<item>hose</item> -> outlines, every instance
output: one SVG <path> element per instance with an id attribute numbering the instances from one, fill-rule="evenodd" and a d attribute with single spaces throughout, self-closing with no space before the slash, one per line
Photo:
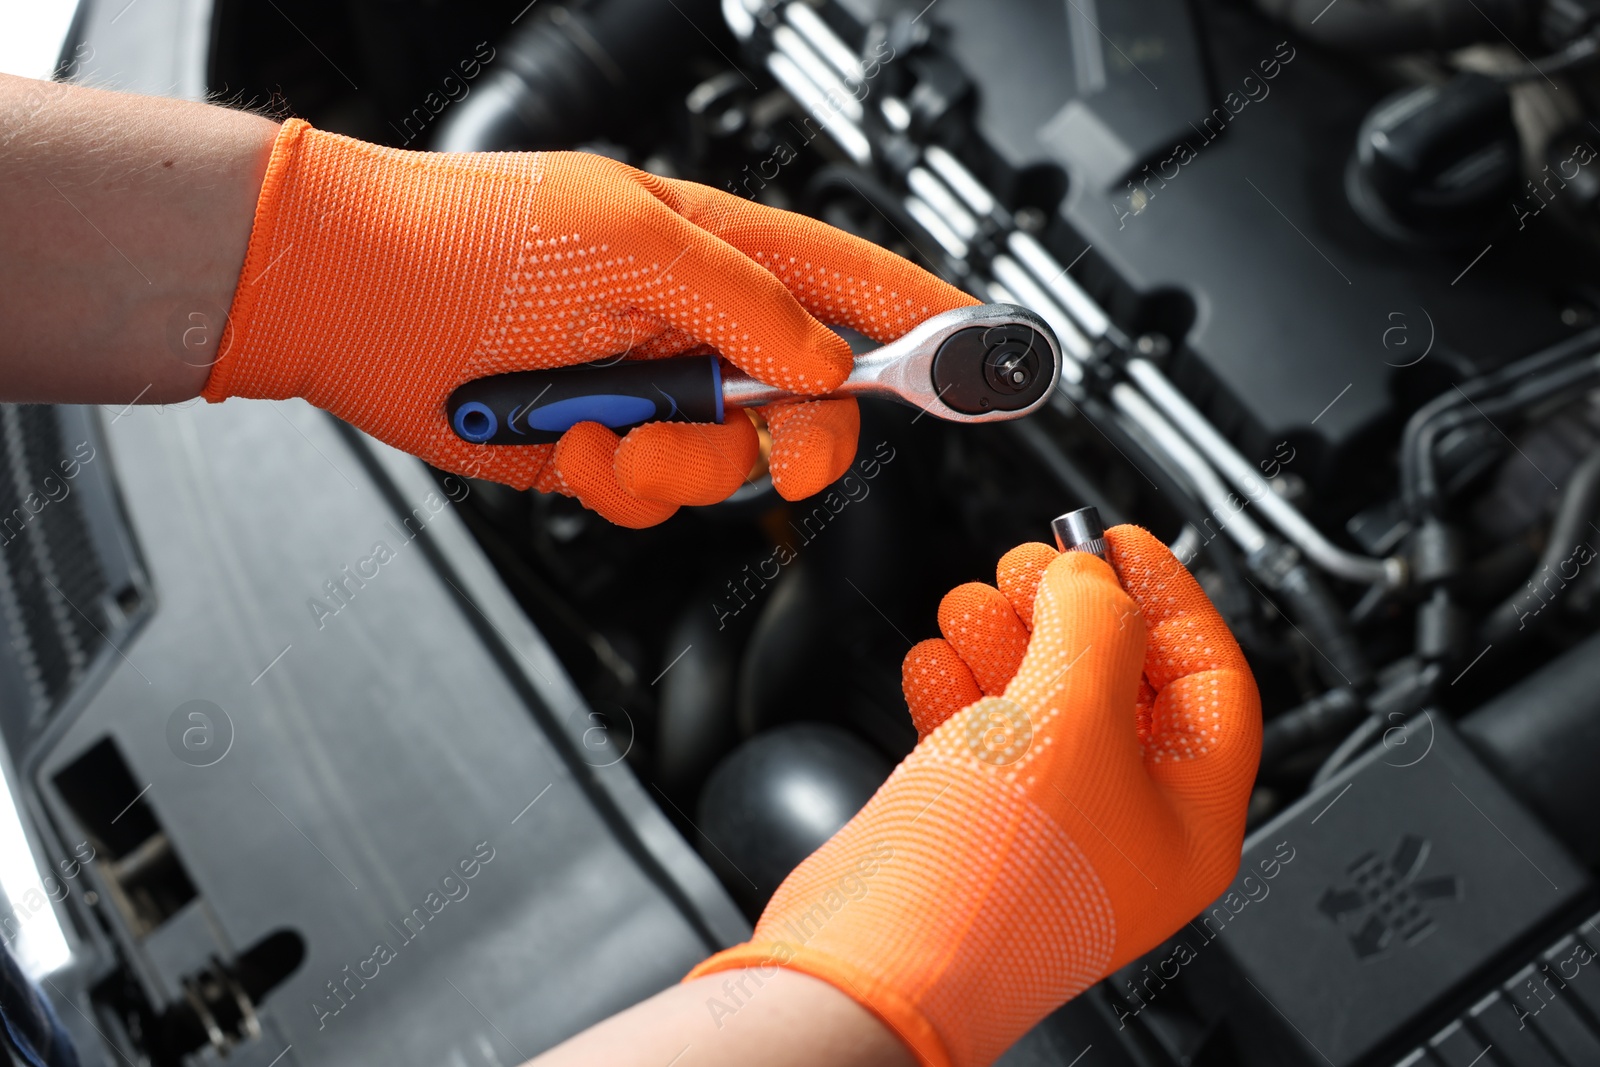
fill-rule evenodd
<path id="1" fill-rule="evenodd" d="M 1490 73 L 1489 76 L 1508 82 L 1530 81 L 1582 67 L 1600 57 L 1600 34 L 1591 32 L 1570 42 L 1559 51 L 1549 56 L 1530 61 L 1512 70 L 1500 73 Z"/>
<path id="2" fill-rule="evenodd" d="M 1268 489 L 1258 470 L 1165 375 L 1155 364 L 1141 357 L 1129 357 L 1123 366 L 1127 376 L 1138 385 L 1138 391 L 1160 410 L 1155 419 L 1137 409 L 1147 406 L 1127 394 L 1133 390 L 1119 384 L 1111 387 L 1113 402 L 1144 423 L 1153 436 L 1185 438 L 1204 454 L 1195 486 L 1203 500 L 1210 496 L 1204 485 L 1218 473 L 1253 502 L 1265 519 L 1320 568 L 1339 578 L 1366 584 L 1376 581 L 1398 587 L 1407 581 L 1404 561 L 1398 558 L 1378 559 L 1339 547 L 1287 500 Z M 1173 442 L 1168 451 L 1191 451 L 1186 444 Z M 1246 552 L 1256 551 L 1260 546 L 1246 546 Z"/>
<path id="3" fill-rule="evenodd" d="M 1571 579 L 1558 571 L 1580 544 L 1585 544 L 1584 530 L 1600 511 L 1600 448 L 1596 448 L 1573 470 L 1562 493 L 1542 554 L 1528 580 L 1531 587 L 1543 571 L 1555 571 L 1564 584 Z M 1527 631 L 1526 619 L 1520 607 L 1526 602 L 1520 591 L 1508 597 L 1487 616 L 1480 631 L 1481 639 L 1488 643 L 1506 642 Z M 1532 613 L 1534 618 L 1542 614 L 1542 610 Z M 1542 598 L 1538 600 L 1541 610 L 1545 603 Z"/>
<path id="4" fill-rule="evenodd" d="M 1434 661 L 1416 669 L 1413 661 L 1405 671 L 1374 694 L 1368 703 L 1370 714 L 1360 722 L 1326 759 L 1313 777 L 1307 790 L 1314 791 L 1329 780 L 1370 745 L 1375 735 L 1381 735 L 1425 706 L 1431 698 L 1443 673 L 1442 665 Z"/>
<path id="5" fill-rule="evenodd" d="M 1344 685 L 1358 692 L 1368 689 L 1372 680 L 1372 669 L 1354 634 L 1345 609 L 1334 597 L 1319 575 L 1298 552 L 1278 542 L 1249 559 L 1250 567 L 1285 604 L 1285 613 L 1320 657 L 1319 671 L 1332 686 Z"/>
<path id="6" fill-rule="evenodd" d="M 1451 51 L 1480 41 L 1500 40 L 1499 26 L 1513 38 L 1533 23 L 1537 5 L 1519 0 L 1413 0 L 1409 2 L 1330 4 L 1323 0 L 1256 0 L 1259 10 L 1306 38 L 1334 49 L 1371 55 L 1388 55 L 1426 51 Z"/>
<path id="7" fill-rule="evenodd" d="M 1426 465 L 1431 484 L 1431 455 L 1432 435 L 1425 436 L 1425 432 L 1434 420 L 1458 405 L 1477 400 L 1500 390 L 1542 375 L 1547 369 L 1600 347 L 1600 327 L 1593 327 L 1489 373 L 1446 391 L 1418 408 L 1408 420 L 1402 435 L 1400 454 L 1400 471 L 1402 496 L 1409 514 L 1418 520 L 1437 506 L 1437 500 L 1423 501 L 1419 485 Z"/>
<path id="8" fill-rule="evenodd" d="M 1572 388 L 1600 376 L 1600 353 L 1551 371 L 1521 384 L 1505 395 L 1470 404 L 1469 408 L 1452 410 L 1432 420 L 1419 434 L 1420 462 L 1417 483 L 1418 495 L 1428 513 L 1433 515 L 1439 508 L 1442 495 L 1433 463 L 1433 446 L 1439 435 L 1480 418 L 1492 420 L 1494 416 L 1518 411 L 1562 390 Z"/>
<path id="9" fill-rule="evenodd" d="M 665 5 L 656 0 L 598 0 L 580 7 L 555 6 L 536 12 L 497 46 L 496 60 L 472 91 L 450 109 L 440 123 L 432 148 L 442 151 L 566 148 L 596 136 L 631 94 L 649 88 L 658 93 L 662 81 L 687 68 L 684 56 L 706 44 L 698 25 L 719 26 L 716 0 L 679 0 Z"/>
<path id="10" fill-rule="evenodd" d="M 1275 765 L 1296 751 L 1316 744 L 1359 721 L 1366 713 L 1366 704 L 1356 692 L 1348 687 L 1341 686 L 1329 690 L 1268 722 L 1263 729 L 1260 765 L 1264 769 Z"/>
<path id="11" fill-rule="evenodd" d="M 1284 601 L 1286 615 L 1319 654 L 1318 668 L 1330 685 L 1344 684 L 1363 691 L 1371 682 L 1371 670 L 1342 608 L 1317 573 L 1297 550 L 1265 535 L 1252 525 L 1247 567 Z M 1178 506 L 1181 516 L 1197 529 L 1210 529 L 1212 517 L 1200 502 L 1160 462 L 1141 465 L 1149 479 Z M 1085 397 L 1079 405 L 1088 417 L 1126 457 L 1130 451 L 1148 454 L 1148 449 L 1124 429 L 1113 411 L 1095 398 Z M 1243 590 L 1246 584 L 1261 592 L 1238 568 L 1229 554 L 1224 583 L 1241 591 L 1231 615 L 1226 607 L 1223 612 L 1228 618 L 1254 619 L 1254 610 Z M 1119 385 L 1113 389 L 1113 400 L 1137 415 L 1146 403 L 1140 395 Z M 1204 546 L 1209 551 L 1221 539 L 1213 536 Z M 1245 516 L 1235 515 L 1232 521 L 1241 525 Z M 1239 585 L 1232 585 L 1236 574 Z"/>
<path id="12" fill-rule="evenodd" d="M 1385 717 L 1375 713 L 1364 718 L 1327 758 L 1315 774 L 1308 786 L 1308 793 L 1314 792 L 1324 785 L 1366 748 L 1385 728 L 1387 721 Z"/>
<path id="13" fill-rule="evenodd" d="M 1436 664 L 1421 665 L 1413 658 L 1387 668 L 1377 690 L 1365 699 L 1348 686 L 1335 687 L 1266 722 L 1263 730 L 1261 766 L 1267 769 L 1298 751 L 1318 745 L 1358 724 L 1367 713 L 1389 718 L 1396 712 L 1407 714 L 1421 707 L 1431 696 L 1442 669 Z"/>

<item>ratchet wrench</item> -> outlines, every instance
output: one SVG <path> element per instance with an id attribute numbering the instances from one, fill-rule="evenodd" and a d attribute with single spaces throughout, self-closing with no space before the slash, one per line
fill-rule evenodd
<path id="1" fill-rule="evenodd" d="M 760 406 L 787 399 L 821 399 L 788 392 L 760 382 L 713 355 L 648 360 L 615 360 L 547 370 L 515 372 L 474 380 L 458 387 L 447 400 L 447 416 L 454 433 L 467 442 L 497 445 L 550 443 L 578 422 L 596 421 L 620 432 L 649 421 L 722 422 L 728 409 Z M 989 304 L 955 309 L 924 321 L 894 342 L 858 355 L 848 379 L 827 397 L 878 397 L 896 400 L 947 421 L 977 423 L 1022 418 L 1045 403 L 1060 378 L 1061 352 L 1054 334 L 1040 317 L 1019 305 Z"/>

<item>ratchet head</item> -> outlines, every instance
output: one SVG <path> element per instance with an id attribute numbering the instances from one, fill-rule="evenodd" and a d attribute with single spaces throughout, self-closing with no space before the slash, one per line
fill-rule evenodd
<path id="1" fill-rule="evenodd" d="M 1042 319 L 1024 307 L 1002 304 L 988 304 L 956 309 L 926 320 L 896 342 L 860 356 L 846 390 L 866 395 L 889 394 L 946 421 L 973 423 L 1008 420 L 1025 416 L 1045 403 L 1059 380 L 1061 357 L 1058 341 Z M 847 388 L 860 378 L 858 389 Z"/>
<path id="2" fill-rule="evenodd" d="M 1045 403 L 1059 379 L 1062 356 L 1055 335 L 1040 317 L 1023 307 L 1004 304 L 985 304 L 955 309 L 925 320 L 896 341 L 857 356 L 848 379 L 829 396 L 869 396 L 896 400 L 947 421 L 974 423 L 1021 418 Z M 723 372 L 722 393 L 728 407 L 753 407 L 795 397 L 728 366 Z"/>
<path id="3" fill-rule="evenodd" d="M 1048 326 L 1035 314 L 1019 306 L 995 304 L 956 311 L 935 351 L 929 369 L 935 399 L 948 411 L 929 411 L 952 421 L 990 421 L 1021 417 L 1043 404 L 1058 382 L 1061 358 L 1058 343 Z M 962 311 L 979 313 L 970 317 L 959 315 Z"/>

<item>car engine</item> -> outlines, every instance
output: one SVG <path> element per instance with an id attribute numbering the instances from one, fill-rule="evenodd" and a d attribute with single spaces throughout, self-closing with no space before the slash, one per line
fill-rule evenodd
<path id="1" fill-rule="evenodd" d="M 1263 694 L 1265 738 L 1243 861 L 1233 888 L 1171 940 L 1047 1018 L 1002 1064 L 1453 1066 L 1600 1063 L 1600 819 L 1600 332 L 1600 8 L 1581 0 L 1011 0 L 609 0 L 467 5 L 220 2 L 210 14 L 204 82 L 214 99 L 304 116 L 320 127 L 399 147 L 450 151 L 579 149 L 816 217 L 893 249 L 983 300 L 1026 305 L 1050 323 L 1067 358 L 1049 406 L 1020 422 L 961 427 L 868 401 L 854 467 L 818 498 L 785 503 L 760 469 L 732 498 L 643 531 L 616 529 L 570 500 L 431 475 L 581 705 L 568 762 L 627 770 L 643 785 L 620 810 L 648 806 L 699 853 L 649 861 L 664 885 L 698 861 L 717 877 L 671 899 L 723 894 L 751 921 L 785 875 L 855 812 L 916 741 L 900 691 L 900 658 L 933 628 L 939 597 L 1080 505 L 1153 530 L 1195 574 L 1238 636 Z M 242 1041 L 160 1002 L 132 967 L 85 984 L 86 996 L 158 1064 L 214 1058 Z M 36 761 L 56 821 L 90 810 L 121 757 L 95 750 Z M 283 941 L 218 970 L 258 1001 L 296 965 Z M 705 947 L 726 941 L 741 919 L 726 906 L 719 919 L 687 921 Z M 147 846 L 106 825 L 94 843 L 114 856 Z M 156 901 L 139 912 L 156 927 L 178 908 Z"/>

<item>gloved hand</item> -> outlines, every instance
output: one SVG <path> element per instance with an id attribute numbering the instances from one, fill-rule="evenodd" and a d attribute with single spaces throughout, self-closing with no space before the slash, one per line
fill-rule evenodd
<path id="1" fill-rule="evenodd" d="M 753 466 L 759 442 L 751 420 L 734 412 L 725 426 L 661 423 L 635 428 L 622 439 L 598 422 L 575 425 L 556 445 L 494 446 L 462 442 L 446 426 L 445 399 L 461 382 L 508 371 L 557 367 L 615 355 L 652 359 L 709 346 L 751 375 L 791 391 L 821 395 L 840 385 L 852 365 L 848 345 L 821 323 L 844 325 L 886 343 L 931 315 L 976 301 L 897 256 L 819 222 L 692 183 L 659 178 L 602 157 L 570 152 L 437 154 L 388 149 L 316 130 L 292 119 L 277 137 L 259 199 L 246 260 L 205 397 L 302 397 L 381 439 L 453 472 L 574 496 L 615 523 L 638 527 L 661 522 L 683 504 L 714 504 L 738 488 Z M 789 500 L 811 495 L 842 475 L 853 458 L 859 418 L 854 400 L 779 403 L 762 409 L 773 433 L 770 465 L 777 490 Z"/>
<path id="2" fill-rule="evenodd" d="M 1224 890 L 1236 871 L 1260 738 L 1259 698 L 1244 657 L 1196 582 L 1159 541 L 1140 528 L 1121 525 L 1106 535 L 1118 572 L 1090 555 L 1025 544 L 1001 561 L 1000 589 L 972 584 L 953 591 L 939 612 L 945 642 L 925 642 L 906 657 L 905 685 L 924 737 L 861 811 L 780 885 L 748 941 L 697 966 L 691 977 L 734 968 L 791 967 L 827 981 L 878 1014 L 925 1064 L 979 1067 L 990 1063 L 1046 1014 L 1096 981 L 1158 944 Z"/>

